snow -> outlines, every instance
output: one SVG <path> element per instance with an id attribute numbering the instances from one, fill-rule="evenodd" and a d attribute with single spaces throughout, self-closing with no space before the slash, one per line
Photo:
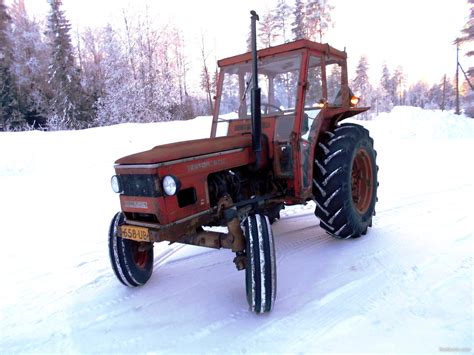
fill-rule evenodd
<path id="1" fill-rule="evenodd" d="M 397 106 L 392 112 L 362 123 L 371 131 L 378 152 L 379 178 L 379 200 L 373 226 L 367 235 L 359 239 L 337 240 L 324 233 L 313 214 L 314 205 L 288 207 L 273 228 L 277 255 L 278 289 L 274 310 L 270 314 L 258 315 L 249 312 L 245 294 L 244 273 L 235 271 L 232 252 L 178 245 L 155 244 L 155 272 L 146 286 L 134 289 L 125 288 L 115 278 L 108 259 L 107 234 L 110 221 L 119 207 L 117 195 L 110 188 L 114 160 L 124 155 L 173 141 L 206 137 L 210 129 L 210 118 L 202 117 L 189 121 L 148 124 L 129 124 L 71 132 L 38 132 L 0 133 L 0 213 L 2 225 L 2 246 L 0 250 L 0 274 L 4 289 L 0 298 L 0 353 L 116 353 L 120 352 L 155 353 L 355 352 L 473 352 L 473 224 L 474 170 L 472 156 L 474 149 L 474 121 L 452 113 Z"/>

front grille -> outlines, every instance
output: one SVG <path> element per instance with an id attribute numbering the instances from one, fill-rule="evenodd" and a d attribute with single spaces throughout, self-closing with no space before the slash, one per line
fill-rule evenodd
<path id="1" fill-rule="evenodd" d="M 127 196 L 146 197 L 156 197 L 161 196 L 159 180 L 156 175 L 144 174 L 136 174 L 132 175 L 118 175 L 120 185 L 122 190 L 122 194 Z"/>
<path id="2" fill-rule="evenodd" d="M 155 215 L 151 214 L 140 213 L 124 212 L 126 216 L 127 220 L 143 222 L 152 223 L 159 223 L 158 219 Z"/>

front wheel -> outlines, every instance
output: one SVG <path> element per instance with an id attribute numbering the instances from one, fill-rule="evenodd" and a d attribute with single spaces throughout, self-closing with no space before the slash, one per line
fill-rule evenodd
<path id="1" fill-rule="evenodd" d="M 372 222 L 372 217 L 375 213 L 375 206 L 377 199 L 377 188 L 378 184 L 377 177 L 378 168 L 376 164 L 376 153 L 373 146 L 373 141 L 366 129 L 359 125 L 353 124 L 343 124 L 330 132 L 326 132 L 318 144 L 315 155 L 314 182 L 313 190 L 316 202 L 315 214 L 320 220 L 321 227 L 336 238 L 356 238 L 366 233 Z"/>
<path id="2" fill-rule="evenodd" d="M 108 240 L 109 255 L 113 270 L 118 280 L 123 284 L 130 287 L 135 287 L 143 285 L 148 281 L 152 274 L 153 270 L 153 262 L 154 256 L 152 243 L 139 242 L 122 238 L 118 234 L 118 230 L 124 222 L 124 214 L 120 212 L 115 215 L 110 224 Z"/>
<path id="3" fill-rule="evenodd" d="M 258 313 L 270 312 L 275 301 L 276 293 L 276 262 L 273 235 L 268 217 L 264 215 L 256 214 L 246 218 L 244 222 L 244 228 L 246 239 L 246 251 L 248 262 L 246 269 L 246 288 L 247 298 L 251 311 Z"/>

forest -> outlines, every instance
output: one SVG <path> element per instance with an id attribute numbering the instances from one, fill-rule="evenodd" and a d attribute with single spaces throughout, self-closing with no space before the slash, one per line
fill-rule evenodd
<path id="1" fill-rule="evenodd" d="M 129 122 L 149 122 L 190 119 L 199 115 L 208 115 L 212 113 L 217 76 L 216 64 L 207 60 L 203 47 L 200 87 L 189 90 L 187 80 L 189 73 L 185 39 L 181 29 L 175 26 L 158 24 L 146 12 L 136 17 L 123 12 L 122 25 L 108 25 L 98 29 L 86 29 L 79 33 L 73 33 L 71 25 L 64 11 L 61 0 L 48 0 L 49 12 L 46 19 L 36 19 L 30 15 L 23 0 L 16 0 L 9 6 L 0 0 L 0 130 L 11 131 L 36 129 L 51 130 L 80 129 Z M 361 105 L 370 105 L 373 109 L 366 119 L 381 112 L 388 112 L 396 105 L 416 106 L 429 109 L 454 110 L 456 101 L 455 78 L 445 75 L 436 84 L 430 85 L 422 81 L 408 85 L 402 67 L 390 68 L 384 63 L 380 78 L 369 78 L 370 57 L 363 56 L 359 59 L 351 85 L 352 91 L 362 97 Z M 337 24 L 332 21 L 331 13 L 334 8 L 330 0 L 296 0 L 290 5 L 288 1 L 278 0 L 275 7 L 262 14 L 258 30 L 259 49 L 304 38 L 324 43 L 325 35 Z M 474 99 L 467 80 L 461 80 L 459 84 L 462 105 L 466 113 L 474 116 Z M 468 0 L 471 6 L 470 18 L 466 24 L 459 23 L 461 36 L 458 40 L 461 44 L 473 40 L 474 0 Z M 466 75 L 473 82 L 474 68 L 469 68 Z"/>

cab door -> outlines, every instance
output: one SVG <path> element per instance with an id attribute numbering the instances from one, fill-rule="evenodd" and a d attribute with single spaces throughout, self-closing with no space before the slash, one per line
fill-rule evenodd
<path id="1" fill-rule="evenodd" d="M 296 198 L 309 198 L 312 194 L 312 183 L 313 155 L 315 143 L 314 134 L 317 123 L 324 105 L 327 94 L 324 77 L 325 73 L 322 57 L 312 54 L 307 57 L 305 68 L 305 78 L 301 93 L 302 101 L 300 108 L 300 124 L 296 126 L 297 139 L 294 141 L 296 154 L 294 168 Z"/>
<path id="2" fill-rule="evenodd" d="M 297 197 L 304 198 L 308 198 L 312 196 L 313 178 L 314 154 L 316 143 L 320 128 L 323 122 L 324 115 L 336 107 L 340 107 L 342 103 L 341 94 L 342 66 L 343 62 L 328 57 L 324 57 L 317 54 L 309 54 L 307 60 L 305 67 L 306 77 L 301 96 L 304 100 L 301 107 L 301 113 L 298 139 L 296 143 L 297 156 L 294 158 L 297 162 L 294 167 L 294 175 L 297 180 L 295 192 Z"/>

